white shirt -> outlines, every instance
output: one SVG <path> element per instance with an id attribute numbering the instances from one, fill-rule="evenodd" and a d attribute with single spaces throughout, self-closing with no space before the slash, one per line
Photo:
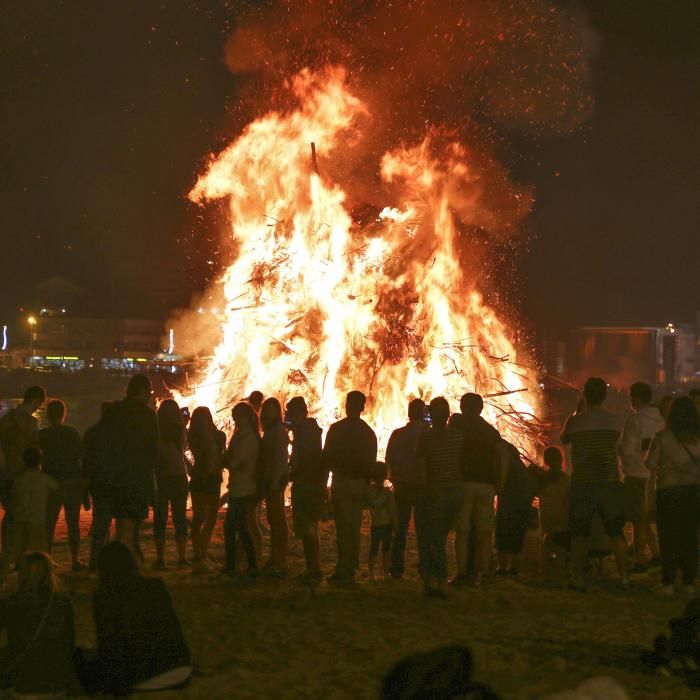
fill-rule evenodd
<path id="1" fill-rule="evenodd" d="M 665 429 L 665 421 L 657 407 L 648 405 L 641 407 L 626 419 L 621 440 L 618 449 L 622 471 L 625 477 L 642 478 L 648 478 L 649 472 L 644 463 L 647 456 L 649 443 L 656 433 Z"/>

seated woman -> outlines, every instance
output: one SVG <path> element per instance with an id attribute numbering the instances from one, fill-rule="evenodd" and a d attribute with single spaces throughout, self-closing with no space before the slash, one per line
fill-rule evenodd
<path id="1" fill-rule="evenodd" d="M 69 599 L 57 592 L 51 560 L 45 553 L 34 552 L 23 556 L 18 563 L 19 575 L 19 591 L 0 601 L 0 628 L 7 631 L 8 647 L 3 650 L 0 665 L 0 677 L 3 688 L 11 688 L 13 697 L 23 697 L 28 696 L 46 698 L 63 697 L 67 694 L 78 694 L 82 691 L 73 666 L 75 635 L 73 610 Z"/>
<path id="2" fill-rule="evenodd" d="M 189 680 L 192 672 L 189 652 L 168 591 L 160 579 L 142 577 L 132 551 L 122 543 L 114 541 L 104 547 L 100 553 L 98 564 L 99 586 L 93 598 L 93 611 L 96 628 L 97 646 L 96 658 L 92 659 L 84 652 L 78 655 L 77 668 L 83 685 L 88 692 L 105 692 L 117 695 L 142 690 L 157 690 L 181 686 Z"/>

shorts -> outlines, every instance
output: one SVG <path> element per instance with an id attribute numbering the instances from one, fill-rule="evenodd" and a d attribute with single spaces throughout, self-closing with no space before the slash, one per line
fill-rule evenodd
<path id="1" fill-rule="evenodd" d="M 202 475 L 194 474 L 190 480 L 189 489 L 191 493 L 202 493 L 208 495 L 217 496 L 217 497 L 221 495 L 221 490 L 222 478 L 221 474 L 208 474 Z"/>
<path id="2" fill-rule="evenodd" d="M 485 534 L 493 532 L 495 523 L 494 499 L 495 489 L 491 484 L 475 482 L 464 482 L 463 487 L 463 502 L 455 521 L 455 529 L 461 533 L 467 533 L 472 530 Z"/>
<path id="3" fill-rule="evenodd" d="M 389 524 L 375 527 L 371 527 L 370 538 L 371 536 L 370 547 L 370 556 L 373 557 L 377 555 L 381 546 L 383 554 L 389 554 L 391 549 L 392 535 L 392 526 Z"/>
<path id="4" fill-rule="evenodd" d="M 639 523 L 646 522 L 647 516 L 647 478 L 626 477 L 623 483 L 624 501 L 624 505 L 626 521 L 630 523 Z"/>
<path id="5" fill-rule="evenodd" d="M 294 482 L 292 486 L 291 491 L 291 495 L 293 522 L 294 531 L 299 537 L 311 527 L 316 526 L 321 518 L 321 514 L 323 501 L 323 487 L 320 486 Z"/>
<path id="6" fill-rule="evenodd" d="M 117 488 L 113 500 L 113 517 L 118 520 L 133 520 L 138 521 L 145 520 L 148 516 L 149 500 L 148 496 L 135 489 L 121 489 Z"/>
<path id="7" fill-rule="evenodd" d="M 570 520 L 572 537 L 589 537 L 591 533 L 591 527 L 594 516 L 598 514 L 601 520 L 605 534 L 611 538 L 621 537 L 625 523 L 624 493 L 622 482 L 608 482 L 587 484 L 572 484 L 570 495 Z"/>

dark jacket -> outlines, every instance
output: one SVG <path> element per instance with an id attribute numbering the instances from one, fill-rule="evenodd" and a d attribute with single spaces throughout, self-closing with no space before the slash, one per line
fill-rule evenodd
<path id="1" fill-rule="evenodd" d="M 323 452 L 324 464 L 325 468 L 337 475 L 353 479 L 369 479 L 376 464 L 377 450 L 377 441 L 375 433 L 365 421 L 358 417 L 354 418 L 347 417 L 331 425 L 328 431 Z"/>
<path id="2" fill-rule="evenodd" d="M 293 438 L 290 460 L 291 479 L 294 483 L 303 484 L 325 486 L 322 458 L 322 430 L 315 419 L 307 416 L 302 423 L 292 428 Z"/>
<path id="3" fill-rule="evenodd" d="M 389 439 L 386 452 L 386 460 L 389 470 L 389 478 L 393 484 L 416 486 L 421 482 L 422 478 L 418 468 L 417 449 L 420 438 L 425 429 L 423 421 L 410 422 L 406 425 L 393 431 Z"/>
<path id="4" fill-rule="evenodd" d="M 79 479 L 83 477 L 81 462 L 83 454 L 83 447 L 81 437 L 75 428 L 63 425 L 54 425 L 39 431 L 38 437 L 43 456 L 43 470 L 59 482 Z"/>
<path id="5" fill-rule="evenodd" d="M 500 474 L 499 470 L 501 454 L 499 448 L 501 440 L 499 432 L 480 416 L 469 419 L 465 418 L 460 422 L 464 435 L 460 460 L 462 478 L 467 482 L 497 485 Z"/>
<path id="6" fill-rule="evenodd" d="M 159 433 L 156 413 L 145 404 L 135 399 L 126 398 L 114 405 L 106 416 L 104 429 L 100 431 L 101 452 L 108 460 L 105 474 L 107 482 L 114 483 L 117 489 L 135 501 L 139 500 L 149 504 L 153 502 L 155 470 L 159 455 Z"/>
<path id="7" fill-rule="evenodd" d="M 73 610 L 69 599 L 62 595 L 21 591 L 0 601 L 0 629 L 6 629 L 8 641 L 7 655 L 3 661 L 2 676 L 4 686 L 13 688 L 19 693 L 44 693 L 81 690 L 74 668 L 72 658 L 75 646 L 75 634 Z"/>
<path id="8" fill-rule="evenodd" d="M 173 669 L 190 665 L 190 654 L 168 591 L 160 579 L 138 577 L 127 588 L 98 590 L 93 597 L 93 613 L 96 627 L 97 647 L 101 672 L 100 684 L 107 692 L 125 692 L 134 686 Z"/>

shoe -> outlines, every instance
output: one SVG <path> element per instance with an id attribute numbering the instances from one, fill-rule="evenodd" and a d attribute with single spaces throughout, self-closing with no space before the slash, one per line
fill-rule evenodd
<path id="1" fill-rule="evenodd" d="M 177 568 L 179 569 L 183 569 L 188 568 L 192 566 L 192 562 L 186 559 L 181 559 L 179 560 L 178 561 Z"/>
<path id="2" fill-rule="evenodd" d="M 661 595 L 669 597 L 674 595 L 675 593 L 675 589 L 673 585 L 661 585 L 658 590 L 661 594 Z"/>
<path id="3" fill-rule="evenodd" d="M 269 578 L 282 579 L 286 577 L 287 573 L 283 570 L 272 566 L 268 566 L 262 571 L 262 575 Z"/>
<path id="4" fill-rule="evenodd" d="M 427 593 L 428 597 L 435 598 L 433 599 L 447 600 L 449 595 L 445 592 L 437 589 L 432 589 Z"/>
<path id="5" fill-rule="evenodd" d="M 83 571 L 88 569 L 88 566 L 84 563 L 82 561 L 78 561 L 72 565 L 72 571 L 75 572 Z"/>
<path id="6" fill-rule="evenodd" d="M 469 584 L 469 577 L 466 575 L 460 575 L 450 580 L 448 585 L 457 587 L 461 586 L 465 586 Z"/>
<path id="7" fill-rule="evenodd" d="M 633 574 L 648 574 L 648 565 L 640 563 L 634 563 L 629 569 L 628 573 Z"/>
<path id="8" fill-rule="evenodd" d="M 166 571 L 167 569 L 166 564 L 161 560 L 155 562 L 152 566 L 152 570 L 155 571 Z"/>
<path id="9" fill-rule="evenodd" d="M 341 575 L 337 573 L 335 573 L 326 578 L 326 581 L 331 584 L 338 585 L 346 585 L 350 584 L 354 582 L 354 577 Z"/>
<path id="10" fill-rule="evenodd" d="M 494 575 L 497 576 L 506 576 L 510 574 L 510 570 L 506 568 L 502 568 L 500 567 L 495 570 Z"/>

